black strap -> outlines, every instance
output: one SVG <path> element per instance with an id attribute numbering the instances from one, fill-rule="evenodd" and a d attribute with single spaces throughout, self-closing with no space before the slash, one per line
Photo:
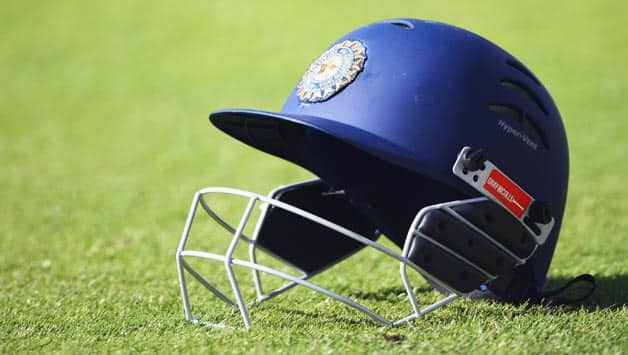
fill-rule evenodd
<path id="1" fill-rule="evenodd" d="M 596 282 L 594 277 L 589 274 L 583 274 L 566 283 L 566 284 L 554 290 L 542 292 L 538 296 L 538 303 L 544 306 L 550 307 L 554 306 L 578 304 L 590 296 L 596 288 Z M 590 286 L 589 290 L 581 296 L 574 298 L 565 297 L 563 293 L 568 289 L 574 285 L 583 282 L 588 283 Z"/>
<path id="2" fill-rule="evenodd" d="M 536 291 L 534 287 L 534 280 L 530 268 L 525 264 L 515 269 L 512 274 L 508 274 L 493 281 L 485 289 L 472 292 L 469 296 L 472 299 L 496 300 L 517 305 L 523 303 L 536 304 L 548 307 L 577 304 L 589 297 L 594 291 L 596 287 L 596 282 L 594 277 L 588 274 L 581 275 L 571 280 L 564 285 L 554 290 L 542 292 Z M 578 283 L 587 283 L 591 286 L 586 292 L 577 297 L 567 297 L 563 293 Z"/>

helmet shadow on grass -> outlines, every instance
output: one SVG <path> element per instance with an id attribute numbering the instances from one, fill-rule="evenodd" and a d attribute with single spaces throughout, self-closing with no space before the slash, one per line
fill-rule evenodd
<path id="1" fill-rule="evenodd" d="M 291 314 L 301 316 L 312 321 L 319 321 L 323 323 L 334 322 L 341 322 L 347 325 L 362 326 L 380 326 L 382 325 L 366 316 L 356 311 L 353 315 L 348 314 L 346 315 L 335 314 L 313 310 L 312 311 L 297 309 L 276 305 L 277 310 L 285 314 Z M 399 302 L 399 297 L 404 297 L 402 302 L 406 302 L 406 292 L 404 287 L 399 286 L 397 287 L 386 287 L 372 292 L 358 291 L 349 291 L 341 292 L 351 299 L 360 302 L 366 301 L 383 302 Z M 415 288 L 415 292 L 421 294 L 435 291 L 428 285 Z"/>
<path id="2" fill-rule="evenodd" d="M 357 326 L 364 326 L 377 324 L 367 317 L 360 317 L 361 315 L 356 312 L 355 318 L 349 318 L 345 316 L 323 312 L 318 312 L 314 310 L 310 311 L 279 306 L 275 308 L 284 314 L 297 315 L 301 317 L 307 322 L 318 321 L 322 323 L 333 324 L 336 322 L 342 322 L 343 324 Z"/>
<path id="3" fill-rule="evenodd" d="M 388 301 L 396 299 L 400 296 L 405 296 L 406 292 L 405 288 L 401 286 L 394 287 L 389 287 L 383 288 L 379 290 L 370 292 L 360 291 L 353 291 L 349 293 L 349 297 L 359 300 L 386 301 Z M 414 289 L 416 293 L 426 293 L 434 290 L 430 286 L 424 285 L 426 286 L 417 287 Z"/>
<path id="4" fill-rule="evenodd" d="M 624 307 L 628 305 L 628 274 L 615 274 L 617 275 L 599 276 L 594 276 L 596 281 L 596 288 L 592 295 L 580 303 L 569 306 L 561 307 L 566 310 L 574 310 L 582 308 L 588 311 L 595 311 L 601 309 L 612 309 Z M 405 295 L 405 289 L 402 287 L 390 287 L 372 292 L 355 291 L 350 293 L 350 297 L 357 299 L 379 301 L 389 301 L 400 295 Z M 548 279 L 545 290 L 552 290 L 566 284 L 574 278 L 571 277 L 552 277 Z M 587 284 L 572 287 L 567 291 L 566 295 L 575 298 L 586 293 L 591 286 Z M 421 294 L 435 291 L 432 287 L 426 285 L 415 288 L 415 292 Z"/>
<path id="5" fill-rule="evenodd" d="M 580 310 L 584 310 L 588 312 L 595 312 L 604 309 L 618 309 L 628 305 L 628 274 L 616 274 L 618 275 L 599 276 L 595 276 L 597 286 L 593 294 L 582 303 L 568 306 L 552 307 L 550 308 L 561 312 L 571 312 Z M 325 322 L 329 320 L 338 321 L 353 325 L 357 325 L 376 324 L 367 318 L 357 318 L 353 319 L 338 315 L 322 314 L 321 312 L 290 309 L 279 306 L 278 309 L 282 312 L 296 314 L 315 320 L 319 320 Z M 375 301 L 389 301 L 397 299 L 401 295 L 405 295 L 405 289 L 402 287 L 388 287 L 372 292 L 354 291 L 349 293 L 349 297 L 358 301 L 362 300 Z M 560 287 L 570 281 L 572 277 L 553 277 L 548 279 L 545 289 L 550 290 Z M 585 293 L 589 285 L 586 285 L 581 288 L 576 287 L 569 292 L 573 292 L 576 297 Z M 423 286 L 415 289 L 415 292 L 421 294 L 433 292 L 432 288 L 428 286 Z M 493 312 L 488 309 L 484 309 L 485 312 Z M 524 305 L 524 309 L 528 307 Z"/>
<path id="6" fill-rule="evenodd" d="M 581 308 L 591 312 L 603 309 L 615 309 L 624 307 L 628 305 L 628 274 L 618 274 L 614 275 L 608 275 L 602 276 L 598 275 L 594 275 L 596 282 L 596 288 L 592 295 L 581 303 L 581 304 L 569 307 L 563 307 L 566 309 L 572 308 L 577 310 Z M 568 277 L 552 277 L 548 279 L 545 289 L 550 290 L 557 288 L 569 282 L 572 278 Z M 575 288 L 569 293 L 577 295 L 583 293 L 591 286 L 585 285 L 580 288 Z"/>
<path id="7" fill-rule="evenodd" d="M 597 311 L 601 309 L 615 309 L 624 307 L 628 305 L 628 274 L 615 274 L 617 275 L 598 276 L 594 276 L 596 281 L 596 288 L 592 295 L 580 303 L 560 307 L 566 311 L 573 311 L 581 309 L 591 312 Z M 349 292 L 349 297 L 358 300 L 383 301 L 389 301 L 397 299 L 407 291 L 402 287 L 387 287 L 372 292 L 358 291 Z M 552 277 L 548 279 L 544 290 L 552 290 L 566 284 L 574 278 L 571 277 Z M 571 298 L 576 298 L 586 293 L 591 286 L 587 284 L 582 284 L 571 288 L 567 290 L 566 295 Z M 415 292 L 421 294 L 429 293 L 435 291 L 432 287 L 425 285 L 420 287 L 415 288 Z"/>

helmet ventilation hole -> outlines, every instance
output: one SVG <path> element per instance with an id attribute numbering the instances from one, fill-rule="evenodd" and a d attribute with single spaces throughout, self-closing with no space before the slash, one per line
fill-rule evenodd
<path id="1" fill-rule="evenodd" d="M 541 85 L 540 81 L 530 72 L 527 68 L 517 61 L 512 59 L 508 59 L 510 60 L 507 60 L 506 64 L 525 75 L 536 83 L 536 84 Z"/>
<path id="2" fill-rule="evenodd" d="M 526 114 L 516 107 L 508 104 L 492 103 L 487 105 L 490 110 L 499 114 L 510 120 L 516 121 L 523 126 L 528 133 L 540 143 L 543 147 L 547 148 L 548 146 L 540 130 L 534 122 Z"/>
<path id="3" fill-rule="evenodd" d="M 488 106 L 490 110 L 505 116 L 507 116 L 512 119 L 519 120 L 520 120 L 521 115 L 520 111 L 516 108 L 512 106 L 501 104 L 489 104 Z"/>
<path id="4" fill-rule="evenodd" d="M 389 22 L 389 23 L 397 27 L 401 28 L 405 30 L 411 30 L 415 27 L 409 21 L 401 20 L 396 20 Z"/>
<path id="5" fill-rule="evenodd" d="M 508 88 L 517 92 L 535 103 L 544 114 L 547 115 L 548 111 L 538 97 L 531 90 L 521 83 L 518 82 L 511 79 L 504 79 L 500 82 L 504 87 Z"/>
<path id="6" fill-rule="evenodd" d="M 536 125 L 529 119 L 525 116 L 523 116 L 522 121 L 523 126 L 525 127 L 528 132 L 529 132 L 541 141 L 544 146 L 547 147 L 547 145 L 540 131 Z"/>
<path id="7" fill-rule="evenodd" d="M 446 223 L 444 221 L 440 221 L 437 226 L 439 231 L 441 232 L 445 232 L 446 230 Z"/>
<path id="8" fill-rule="evenodd" d="M 432 259 L 432 255 L 431 253 L 428 253 L 424 254 L 423 258 L 424 262 L 429 263 Z"/>
<path id="9" fill-rule="evenodd" d="M 469 239 L 467 242 L 467 244 L 469 248 L 473 248 L 475 245 L 475 239 Z"/>

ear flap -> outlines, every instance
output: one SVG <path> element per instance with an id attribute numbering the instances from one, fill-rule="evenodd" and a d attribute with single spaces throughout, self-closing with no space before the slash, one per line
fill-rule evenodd
<path id="1" fill-rule="evenodd" d="M 308 274 L 313 274 L 321 271 L 341 261 L 361 249 L 364 245 L 337 232 L 297 215 L 269 205 L 257 234 L 257 245 L 261 248 Z M 378 233 L 376 227 L 365 219 L 355 208 L 344 193 L 332 191 L 325 183 L 319 180 L 287 186 L 276 190 L 271 197 L 299 208 L 328 220 L 372 240 L 378 239 Z"/>

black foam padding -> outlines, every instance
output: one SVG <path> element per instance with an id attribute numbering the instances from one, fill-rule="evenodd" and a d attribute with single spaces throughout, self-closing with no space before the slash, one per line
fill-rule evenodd
<path id="1" fill-rule="evenodd" d="M 440 210 L 432 210 L 425 215 L 419 226 L 419 231 L 439 243 L 444 245 L 450 249 L 489 273 L 496 276 L 503 274 L 513 269 L 516 264 L 516 259 L 509 255 L 483 236 L 454 217 Z"/>
<path id="2" fill-rule="evenodd" d="M 335 264 L 361 249 L 364 245 L 328 228 L 299 216 L 276 207 L 270 205 L 258 233 L 257 241 L 259 246 L 266 251 L 282 259 L 286 262 L 309 274 L 315 273 Z M 277 191 L 272 197 L 281 201 L 295 206 L 333 222 L 372 240 L 378 237 L 375 226 L 369 222 L 352 206 L 347 197 L 342 193 L 330 193 L 330 188 L 319 180 L 313 182 L 289 186 Z"/>
<path id="3" fill-rule="evenodd" d="M 475 268 L 424 238 L 416 238 L 410 251 L 409 255 L 409 259 L 427 272 L 461 293 L 468 293 L 478 288 L 487 281 L 487 277 Z"/>
<path id="4" fill-rule="evenodd" d="M 453 206 L 452 209 L 490 236 L 520 258 L 526 258 L 530 256 L 534 250 L 536 244 L 534 239 L 523 225 L 504 209 L 491 200 Z"/>

